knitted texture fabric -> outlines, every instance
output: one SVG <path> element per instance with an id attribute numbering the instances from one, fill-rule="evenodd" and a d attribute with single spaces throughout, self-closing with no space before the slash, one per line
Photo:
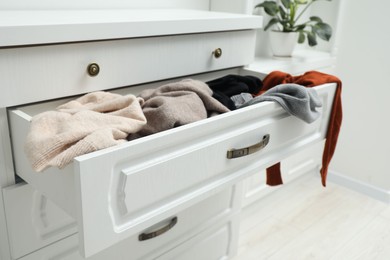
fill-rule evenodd
<path id="1" fill-rule="evenodd" d="M 128 139 L 130 140 L 180 126 L 200 120 L 215 115 L 230 111 L 218 101 L 212 97 L 212 90 L 203 82 L 196 80 L 186 79 L 179 82 L 171 83 L 161 86 L 156 89 L 149 89 L 142 91 L 139 95 L 145 102 L 142 107 L 144 113 L 148 123 L 143 129 L 135 134 L 130 135 Z"/>
<path id="2" fill-rule="evenodd" d="M 228 75 L 223 77 L 215 79 L 211 81 L 205 82 L 213 91 L 213 97 L 215 98 L 231 110 L 237 109 L 232 99 L 231 101 L 231 97 L 242 93 L 248 93 L 255 94 L 260 91 L 262 86 L 262 82 L 259 78 L 252 76 Z"/>
<path id="3" fill-rule="evenodd" d="M 240 94 L 232 96 L 231 95 L 231 100 L 233 101 L 236 108 L 240 108 L 242 106 L 246 103 L 255 98 L 249 93 L 240 93 Z"/>
<path id="4" fill-rule="evenodd" d="M 337 77 L 319 72 L 315 71 L 309 71 L 299 76 L 295 76 L 279 71 L 274 71 L 266 76 L 266 77 L 263 81 L 263 89 L 257 94 L 260 95 L 269 89 L 281 84 L 292 83 L 302 85 L 308 88 L 314 87 L 326 83 L 336 83 L 337 85 L 331 112 L 322 159 L 322 167 L 320 171 L 322 185 L 326 187 L 326 180 L 329 164 L 335 151 L 338 137 L 340 131 L 342 120 L 342 104 L 341 100 L 342 82 Z M 280 162 L 266 169 L 267 171 L 267 184 L 272 185 L 277 185 L 282 184 L 280 169 Z"/>
<path id="5" fill-rule="evenodd" d="M 94 92 L 86 95 L 57 107 L 55 111 L 50 111 L 44 112 L 33 117 L 25 145 L 25 151 L 31 163 L 34 170 L 40 172 L 50 166 L 55 166 L 62 168 L 71 162 L 74 157 L 125 142 L 128 135 L 138 131 L 146 124 L 146 119 L 142 111 L 141 106 L 143 100 L 132 95 L 123 96 L 106 92 Z"/>
<path id="6" fill-rule="evenodd" d="M 240 108 L 261 102 L 268 101 L 272 101 L 276 102 L 282 106 L 285 111 L 294 116 L 308 123 L 312 123 L 320 116 L 320 112 L 315 109 L 322 106 L 321 100 L 319 98 L 317 92 L 313 89 L 307 88 L 303 86 L 296 84 L 281 84 L 270 89 L 265 92 L 261 95 L 243 104 Z"/>

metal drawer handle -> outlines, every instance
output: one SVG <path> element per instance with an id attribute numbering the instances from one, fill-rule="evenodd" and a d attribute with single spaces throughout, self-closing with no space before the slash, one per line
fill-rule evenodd
<path id="1" fill-rule="evenodd" d="M 242 157 L 256 152 L 266 147 L 269 142 L 270 136 L 271 135 L 268 134 L 264 135 L 262 140 L 258 143 L 248 147 L 239 149 L 232 149 L 228 151 L 227 152 L 227 157 L 228 159 L 232 159 Z"/>
<path id="2" fill-rule="evenodd" d="M 177 217 L 173 217 L 167 225 L 155 231 L 148 233 L 143 233 L 139 235 L 139 241 L 141 241 L 148 240 L 163 234 L 175 226 L 178 220 Z"/>

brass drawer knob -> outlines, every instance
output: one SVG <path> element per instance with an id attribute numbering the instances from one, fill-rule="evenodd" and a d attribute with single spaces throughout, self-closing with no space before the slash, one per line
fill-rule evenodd
<path id="1" fill-rule="evenodd" d="M 100 68 L 98 64 L 96 63 L 92 63 L 88 65 L 87 70 L 88 74 L 93 77 L 93 76 L 97 76 L 99 74 L 100 70 Z"/>
<path id="2" fill-rule="evenodd" d="M 220 58 L 222 55 L 222 49 L 220 48 L 218 48 L 214 50 L 213 53 L 214 57 L 216 58 Z"/>

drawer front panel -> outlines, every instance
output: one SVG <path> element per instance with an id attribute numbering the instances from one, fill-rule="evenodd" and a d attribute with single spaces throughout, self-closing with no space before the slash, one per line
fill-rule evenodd
<path id="1" fill-rule="evenodd" d="M 27 181 L 47 194 L 74 194 L 75 204 L 70 210 L 77 218 L 80 234 L 81 250 L 88 256 L 100 251 L 133 235 L 153 224 L 164 220 L 225 188 L 233 185 L 244 178 L 259 172 L 263 169 L 312 144 L 322 140 L 325 136 L 335 89 L 335 83 L 315 87 L 323 103 L 321 118 L 311 124 L 307 124 L 300 120 L 289 115 L 276 104 L 271 102 L 265 102 L 139 139 L 114 147 L 77 157 L 65 171 L 51 170 L 40 174 L 32 173 L 23 159 L 23 131 L 27 132 L 29 124 L 18 109 L 10 112 L 13 140 L 14 150 L 20 155 L 15 158 L 17 172 Z M 227 150 L 250 146 L 260 141 L 268 133 L 271 139 L 265 148 L 253 154 L 235 159 L 227 159 Z M 44 181 L 46 175 L 56 183 L 54 190 L 52 183 Z M 68 179 L 74 180 L 74 186 Z"/>
<path id="2" fill-rule="evenodd" d="M 175 77 L 249 64 L 254 57 L 255 30 L 249 30 L 239 31 L 143 38 L 111 41 L 95 42 L 8 49 L 0 50 L 0 63 L 2 94 L 0 98 L 0 107 L 5 107 L 80 94 L 98 90 L 103 90 Z M 92 63 L 97 63 L 100 68 L 99 74 L 91 77 L 87 72 L 87 66 Z M 216 59 L 213 53 L 219 47 L 222 51 L 222 56 Z"/>
<path id="3" fill-rule="evenodd" d="M 20 184 L 8 187 L 3 190 L 6 213 L 7 223 L 9 234 L 12 258 L 16 259 L 56 241 L 77 232 L 77 222 L 40 193 L 27 184 Z"/>
<path id="4" fill-rule="evenodd" d="M 236 215 L 238 207 L 240 187 L 235 187 L 223 191 L 183 211 L 176 214 L 177 219 L 177 223 L 172 229 L 161 235 L 152 239 L 144 241 L 139 241 L 137 234 L 89 258 L 89 260 L 126 259 L 138 260 L 139 259 L 155 259 L 155 257 L 164 253 L 174 248 L 200 233 L 211 229 L 215 230 L 215 226 L 219 227 L 234 215 Z M 22 258 L 24 260 L 41 260 L 45 259 L 78 260 L 84 259 L 79 252 L 77 235 L 73 235 L 58 242 Z M 229 231 L 229 240 L 231 235 Z M 224 241 L 228 239 L 227 236 Z"/>
<path id="5" fill-rule="evenodd" d="M 162 260 L 215 260 L 228 259 L 236 254 L 237 239 L 238 235 L 239 216 L 237 215 L 231 218 L 228 222 L 223 222 L 218 225 L 217 228 L 211 229 L 198 235 L 192 239 L 186 242 L 169 252 L 155 259 Z"/>

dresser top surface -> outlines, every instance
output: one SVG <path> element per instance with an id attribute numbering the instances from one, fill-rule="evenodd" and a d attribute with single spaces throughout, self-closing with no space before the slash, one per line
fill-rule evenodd
<path id="1" fill-rule="evenodd" d="M 195 33 L 236 30 L 254 29 L 262 27 L 262 18 L 257 16 L 195 10 L 177 9 L 160 9 L 152 10 L 136 9 L 108 10 L 17 10 L 0 11 L 0 34 L 7 37 L 0 37 L 0 47 L 28 45 L 85 41 L 156 36 Z"/>

